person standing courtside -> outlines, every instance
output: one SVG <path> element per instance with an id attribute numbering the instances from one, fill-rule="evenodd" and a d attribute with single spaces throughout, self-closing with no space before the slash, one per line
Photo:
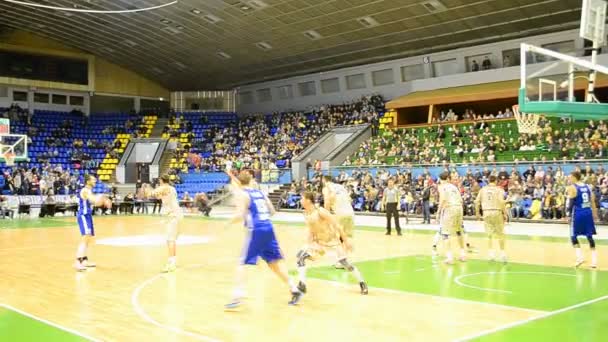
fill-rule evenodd
<path id="1" fill-rule="evenodd" d="M 395 226 L 397 233 L 400 237 L 402 235 L 400 226 L 399 221 L 399 213 L 398 208 L 400 197 L 399 190 L 395 187 L 393 179 L 389 179 L 387 188 L 384 189 L 383 196 L 383 205 L 385 209 L 386 213 L 386 221 L 387 219 L 386 228 L 386 235 L 391 235 L 391 221 L 394 216 Z"/>
<path id="2" fill-rule="evenodd" d="M 422 197 L 423 224 L 430 224 L 430 204 L 431 188 L 427 179 L 424 182 L 424 188 L 423 188 L 421 197 Z"/>

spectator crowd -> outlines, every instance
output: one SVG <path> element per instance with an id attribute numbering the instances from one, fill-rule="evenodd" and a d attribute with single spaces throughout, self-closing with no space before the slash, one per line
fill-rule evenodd
<path id="1" fill-rule="evenodd" d="M 474 216 L 474 201 L 481 188 L 488 184 L 489 175 L 495 175 L 498 180 L 498 185 L 505 190 L 505 197 L 512 218 L 545 219 L 563 219 L 567 217 L 565 189 L 570 182 L 561 165 L 531 166 L 521 173 L 516 167 L 488 167 L 469 168 L 461 175 L 453 168 L 445 167 L 443 171 L 450 172 L 452 181 L 458 186 L 463 198 L 463 211 L 466 216 Z M 378 170 L 375 176 L 368 170 L 354 170 L 349 176 L 344 170 L 333 180 L 345 186 L 349 192 L 354 210 L 365 212 L 384 212 L 382 197 L 389 180 L 393 180 L 400 193 L 400 203 L 399 208 L 404 216 L 413 215 L 422 215 L 425 222 L 430 223 L 430 216 L 436 212 L 438 200 L 437 185 L 437 174 L 431 174 L 428 168 L 421 174 L 414 178 L 410 169 L 404 168 L 392 174 L 384 170 Z M 593 186 L 596 202 L 602 221 L 608 221 L 608 171 L 601 165 L 593 167 L 589 164 L 573 167 L 583 174 L 585 182 Z M 322 173 L 318 172 L 309 181 L 305 178 L 293 183 L 290 189 L 281 194 L 279 205 L 284 208 L 298 208 L 297 197 L 304 191 L 312 191 L 316 193 L 318 202 L 322 203 L 321 181 Z"/>

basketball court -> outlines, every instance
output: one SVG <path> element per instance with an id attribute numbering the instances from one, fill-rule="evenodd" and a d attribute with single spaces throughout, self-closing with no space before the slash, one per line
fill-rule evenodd
<path id="1" fill-rule="evenodd" d="M 419 224 L 410 224 L 404 237 L 384 236 L 383 219 L 358 217 L 354 261 L 370 284 L 370 295 L 361 297 L 357 286 L 344 271 L 333 269 L 330 259 L 310 265 L 308 293 L 297 307 L 288 307 L 289 293 L 262 264 L 248 273 L 249 282 L 247 303 L 240 312 L 225 312 L 222 307 L 230 300 L 235 270 L 245 235 L 239 227 L 227 227 L 224 219 L 185 218 L 178 251 L 179 270 L 173 274 L 158 274 L 166 254 L 162 234 L 164 230 L 155 216 L 101 217 L 96 218 L 97 243 L 93 248 L 91 257 L 99 266 L 83 273 L 75 272 L 71 267 L 78 238 L 74 217 L 8 222 L 0 232 L 0 296 L 1 334 L 12 340 L 25 340 L 44 335 L 50 340 L 160 340 L 247 341 L 252 337 L 272 341 L 336 340 L 427 341 L 478 340 L 497 341 L 516 338 L 537 339 L 561 338 L 576 331 L 576 339 L 595 340 L 606 333 L 606 310 L 608 306 L 608 252 L 605 228 L 599 228 L 599 270 L 572 267 L 574 255 L 566 237 L 512 235 L 508 242 L 509 264 L 486 261 L 485 239 L 473 232 L 472 244 L 479 249 L 468 262 L 449 267 L 430 257 L 431 231 Z M 278 237 L 291 270 L 295 270 L 295 254 L 306 239 L 300 214 L 280 214 L 277 220 Z M 533 233 L 569 230 L 565 224 L 531 225 L 513 223 L 508 229 Z M 466 222 L 475 232 L 480 227 L 478 223 Z M 258 317 L 273 317 L 267 321 Z"/>

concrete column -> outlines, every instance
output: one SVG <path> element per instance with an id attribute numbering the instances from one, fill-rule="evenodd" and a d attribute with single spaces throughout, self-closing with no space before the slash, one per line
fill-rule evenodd
<path id="1" fill-rule="evenodd" d="M 139 97 L 135 97 L 134 100 L 134 109 L 137 113 L 138 112 L 141 110 L 141 98 Z"/>

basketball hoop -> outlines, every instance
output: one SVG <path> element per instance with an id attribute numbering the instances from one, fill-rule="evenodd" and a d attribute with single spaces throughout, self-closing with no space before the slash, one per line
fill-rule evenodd
<path id="1" fill-rule="evenodd" d="M 512 108 L 518 125 L 518 129 L 519 133 L 526 134 L 537 134 L 538 130 L 538 123 L 541 115 L 533 114 L 527 114 L 519 111 L 519 105 L 514 105 Z"/>

